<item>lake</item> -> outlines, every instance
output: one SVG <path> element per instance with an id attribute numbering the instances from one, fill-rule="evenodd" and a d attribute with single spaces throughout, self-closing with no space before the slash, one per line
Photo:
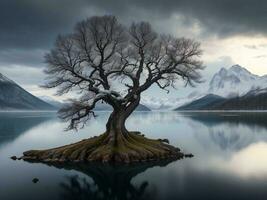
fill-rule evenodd
<path id="1" fill-rule="evenodd" d="M 255 113 L 237 112 L 207 113 L 187 112 L 183 113 L 177 112 L 136 112 L 127 120 L 127 129 L 140 131 L 150 138 L 168 138 L 171 144 L 181 148 L 183 152 L 194 154 L 194 157 L 175 161 L 168 161 L 126 166 L 115 166 L 94 164 L 69 166 L 50 166 L 39 163 L 31 163 L 21 160 L 13 161 L 9 157 L 14 155 L 19 156 L 26 150 L 50 148 L 78 141 L 104 132 L 107 118 L 109 113 L 99 112 L 97 118 L 89 122 L 85 128 L 76 132 L 65 132 L 66 124 L 57 119 L 56 114 L 51 112 L 20 112 L 6 113 L 2 112 L 0 116 L 0 200 L 33 200 L 102 199 L 153 199 L 157 200 L 180 199 L 214 199 L 219 200 L 236 199 L 267 199 L 267 113 L 261 112 Z M 32 183 L 33 178 L 38 178 L 40 182 Z"/>

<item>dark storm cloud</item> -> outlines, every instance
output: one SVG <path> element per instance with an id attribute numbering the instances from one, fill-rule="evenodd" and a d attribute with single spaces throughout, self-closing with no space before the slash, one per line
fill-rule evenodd
<path id="1" fill-rule="evenodd" d="M 79 20 L 83 18 L 83 12 L 86 8 L 85 1 L 81 0 L 10 0 L 0 0 L 0 66 L 3 67 L 21 65 L 32 67 L 43 67 L 44 63 L 43 56 L 51 47 L 55 40 L 56 36 L 60 33 L 69 32 L 78 19 Z M 0 67 L 0 74 L 4 69 Z"/>
<path id="2" fill-rule="evenodd" d="M 214 35 L 225 37 L 242 34 L 267 34 L 267 1 L 263 0 L 165 0 L 68 0 L 0 0 L 0 60 L 7 62 L 20 62 L 27 64 L 30 62 L 35 63 L 40 58 L 40 54 L 36 55 L 36 49 L 46 50 L 50 48 L 54 41 L 57 34 L 62 33 L 69 32 L 77 20 L 94 15 L 111 14 L 116 15 L 123 21 L 141 20 L 143 18 L 154 24 L 158 23 L 157 29 L 163 28 L 168 33 L 168 27 L 173 29 L 171 21 L 168 25 L 164 24 L 173 14 L 181 15 L 183 20 L 180 24 L 184 27 L 189 27 L 194 23 L 198 23 L 201 28 L 201 33 L 200 37 L 207 37 Z M 23 50 L 27 50 L 27 52 L 19 55 Z M 8 52 L 16 54 L 6 56 Z M 28 54 L 23 58 L 23 54 Z M 32 62 L 30 58 L 32 55 Z"/>
<path id="3" fill-rule="evenodd" d="M 168 0 L 170 1 L 162 0 L 91 0 L 34 0 L 0 0 L 0 48 L 8 47 L 9 48 L 16 47 L 33 48 L 31 47 L 49 46 L 57 33 L 66 31 L 70 29 L 76 21 L 86 16 L 99 13 L 113 14 L 118 16 L 122 19 L 138 19 L 138 14 L 142 12 L 150 16 L 151 21 L 170 17 L 173 14 L 180 14 L 186 17 L 185 19 L 196 19 L 200 24 L 206 33 L 214 33 L 220 36 L 228 36 L 234 34 L 262 33 L 263 34 L 267 33 L 267 1 L 263 0 Z M 190 20 L 187 20 L 185 25 L 190 26 Z"/>
<path id="4" fill-rule="evenodd" d="M 69 0 L 13 0 L 0 0 L 0 48 L 34 48 L 45 47 L 50 45 L 54 38 L 55 34 L 63 30 L 67 30 L 80 16 L 80 12 L 82 5 L 83 7 L 82 1 L 77 0 L 73 1 Z"/>
<path id="5" fill-rule="evenodd" d="M 143 0 L 127 1 L 123 0 L 111 1 L 97 0 L 93 3 L 98 6 L 117 13 L 123 12 L 124 13 L 131 8 L 142 9 L 146 12 L 165 17 L 169 16 L 176 13 L 181 14 L 187 17 L 196 19 L 203 27 L 207 34 L 214 33 L 222 37 L 229 36 L 235 34 L 267 34 L 267 27 L 266 23 L 267 19 L 267 0 L 168 0 L 170 1 L 162 0 Z"/>
<path id="6" fill-rule="evenodd" d="M 31 67 L 35 67 L 44 66 L 44 59 L 43 59 L 46 52 L 45 50 L 39 49 L 7 49 L 5 50 L 0 50 L 0 66 L 17 65 L 23 65 Z"/>

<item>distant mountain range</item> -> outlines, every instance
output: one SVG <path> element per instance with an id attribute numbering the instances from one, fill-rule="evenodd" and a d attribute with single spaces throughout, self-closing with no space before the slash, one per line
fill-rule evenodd
<path id="1" fill-rule="evenodd" d="M 67 103 L 64 103 L 57 101 L 50 97 L 46 96 L 37 97 L 31 94 L 14 82 L 2 74 L 0 72 L 0 111 L 23 110 L 57 110 Z M 111 106 L 108 105 L 103 103 L 98 103 L 96 106 L 95 110 L 99 111 L 112 110 Z M 150 111 L 150 109 L 144 105 L 140 104 L 137 108 L 136 111 Z"/>
<path id="2" fill-rule="evenodd" d="M 40 96 L 42 97 L 38 97 L 40 98 L 44 101 L 52 105 L 58 109 L 59 109 L 68 103 L 65 103 L 57 101 L 50 97 L 46 96 Z M 97 111 L 112 111 L 112 107 L 109 105 L 105 103 L 98 102 L 95 107 L 94 110 Z M 152 111 L 149 108 L 141 104 L 139 104 L 139 105 L 136 109 L 136 111 Z"/>
<path id="3" fill-rule="evenodd" d="M 234 65 L 227 69 L 223 67 L 218 72 L 214 74 L 210 80 L 208 80 L 204 83 L 197 85 L 196 89 L 195 89 L 188 95 L 183 97 L 169 98 L 167 95 L 166 98 L 159 98 L 147 96 L 142 97 L 142 103 L 148 107 L 157 110 L 172 110 L 184 105 L 188 104 L 188 103 L 199 99 L 207 95 L 212 94 L 220 96 L 224 98 L 230 98 L 239 97 L 243 96 L 249 92 L 255 90 L 267 88 L 267 75 L 263 76 L 259 76 L 251 73 L 245 68 L 238 65 Z M 187 91 L 193 89 L 188 86 Z"/>
<path id="4" fill-rule="evenodd" d="M 98 111 L 112 111 L 112 107 L 109 105 L 105 103 L 97 103 L 95 109 L 93 110 Z M 151 111 L 149 108 L 141 104 L 139 104 L 135 111 Z"/>
<path id="5" fill-rule="evenodd" d="M 214 107 L 218 106 L 219 105 L 226 100 L 226 99 L 220 96 L 212 94 L 209 94 L 201 98 L 184 105 L 179 107 L 176 109 L 174 110 L 206 110 L 215 109 Z"/>
<path id="6" fill-rule="evenodd" d="M 260 76 L 253 74 L 246 69 L 238 65 L 234 65 L 228 69 L 222 68 L 215 74 L 205 87 L 200 87 L 184 98 L 175 98 L 170 100 L 166 99 L 159 99 L 155 98 L 151 99 L 144 99 L 138 107 L 136 111 L 150 111 L 150 107 L 158 110 L 162 109 L 185 110 L 267 110 L 267 75 L 263 76 Z M 63 106 L 65 103 L 57 101 L 50 97 L 44 96 L 38 98 L 29 93 L 17 84 L 0 73 L 0 110 L 56 110 Z M 113 109 L 109 105 L 102 103 L 98 103 L 95 108 L 96 111 L 109 111 Z"/>
<path id="7" fill-rule="evenodd" d="M 198 98 L 194 99 L 173 110 L 267 110 L 267 76 L 260 76 L 253 74 L 246 69 L 238 65 L 235 65 L 228 69 L 223 68 L 217 73 L 213 77 L 208 85 L 208 89 L 205 89 L 198 93 Z"/>
<path id="8" fill-rule="evenodd" d="M 265 88 L 262 93 L 253 94 L 257 91 L 252 91 L 245 95 L 240 97 L 235 97 L 227 99 L 217 95 L 211 94 L 205 96 L 201 98 L 179 107 L 174 110 L 267 110 L 267 92 Z"/>
<path id="9" fill-rule="evenodd" d="M 57 109 L 53 106 L 34 96 L 25 90 L 13 81 L 9 79 L 0 73 L 0 110 L 53 110 Z"/>

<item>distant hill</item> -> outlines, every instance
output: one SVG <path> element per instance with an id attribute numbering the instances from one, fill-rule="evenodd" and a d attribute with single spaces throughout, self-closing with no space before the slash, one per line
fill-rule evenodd
<path id="1" fill-rule="evenodd" d="M 31 94 L 25 90 L 13 81 L 9 79 L 0 73 L 0 110 L 53 110 L 57 109 L 53 106 L 45 102 Z"/>
<path id="2" fill-rule="evenodd" d="M 52 105 L 58 109 L 59 109 L 65 105 L 66 104 L 68 103 L 64 103 L 57 101 L 50 97 L 46 96 L 41 96 L 40 98 L 44 101 Z M 105 103 L 98 102 L 95 107 L 94 110 L 97 111 L 112 111 L 112 107 L 109 105 Z M 152 111 L 149 108 L 141 104 L 139 104 L 139 105 L 136 109 L 135 111 Z"/>
<path id="3" fill-rule="evenodd" d="M 267 89 L 257 89 L 249 92 L 245 95 L 241 97 L 238 97 L 229 99 L 214 107 L 214 109 L 221 110 L 267 110 Z"/>
<path id="4" fill-rule="evenodd" d="M 113 108 L 109 105 L 104 103 L 97 103 L 95 109 L 93 110 L 98 111 L 111 111 L 112 109 Z M 139 104 L 135 111 L 151 111 L 149 108 L 141 104 Z"/>
<path id="5" fill-rule="evenodd" d="M 151 111 L 147 106 L 140 104 L 139 104 L 135 111 Z"/>
<path id="6" fill-rule="evenodd" d="M 219 105 L 226 100 L 226 99 L 217 95 L 211 94 L 209 94 L 201 98 L 187 104 L 177 108 L 177 109 L 174 110 L 209 110 L 214 108 Z"/>
<path id="7" fill-rule="evenodd" d="M 248 93 L 240 97 L 235 97 L 227 99 L 219 96 L 217 95 L 210 94 L 205 96 L 190 103 L 180 107 L 174 110 L 267 110 L 267 88 L 264 89 L 257 89 L 249 91 Z"/>

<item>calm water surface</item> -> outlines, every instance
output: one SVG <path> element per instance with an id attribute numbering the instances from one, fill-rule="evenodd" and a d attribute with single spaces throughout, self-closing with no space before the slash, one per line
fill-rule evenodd
<path id="1" fill-rule="evenodd" d="M 104 132 L 105 124 L 109 113 L 101 112 L 96 120 L 92 120 L 86 127 L 78 132 L 64 132 L 66 124 L 58 120 L 55 113 L 0 113 L 0 200 L 32 200 L 49 200 L 86 199 L 173 199 L 256 199 L 263 200 L 267 198 L 267 113 L 187 113 L 165 112 L 137 112 L 127 122 L 128 130 L 139 130 L 148 137 L 155 138 L 168 138 L 172 145 L 180 147 L 184 152 L 193 153 L 195 157 L 172 162 L 151 163 L 142 165 L 120 166 L 98 165 L 53 166 L 37 163 L 30 163 L 23 161 L 14 161 L 8 158 L 13 155 L 21 156 L 22 152 L 31 149 L 40 149 L 53 147 L 74 142 Z M 36 178 L 40 179 L 38 183 L 34 184 L 31 179 Z"/>

